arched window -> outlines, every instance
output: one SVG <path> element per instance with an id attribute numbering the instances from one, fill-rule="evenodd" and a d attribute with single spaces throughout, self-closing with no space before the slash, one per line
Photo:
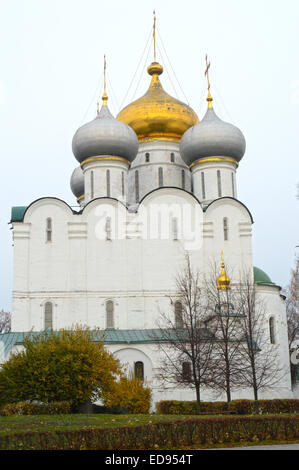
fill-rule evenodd
<path id="1" fill-rule="evenodd" d="M 185 172 L 183 169 L 181 173 L 182 183 L 182 189 L 185 189 Z"/>
<path id="2" fill-rule="evenodd" d="M 184 362 L 182 365 L 182 377 L 184 381 L 189 382 L 190 382 L 191 378 L 191 363 L 189 362 Z"/>
<path id="3" fill-rule="evenodd" d="M 269 322 L 269 330 L 270 340 L 271 344 L 275 344 L 276 343 L 275 334 L 275 329 L 274 318 L 272 317 L 270 317 Z"/>
<path id="4" fill-rule="evenodd" d="M 46 223 L 46 240 L 47 242 L 51 242 L 52 240 L 52 220 L 51 218 L 47 218 Z"/>
<path id="5" fill-rule="evenodd" d="M 112 301 L 110 300 L 106 302 L 106 328 L 109 329 L 109 328 L 112 329 L 114 328 L 114 305 Z"/>
<path id="6" fill-rule="evenodd" d="M 90 185 L 91 199 L 95 198 L 94 197 L 94 173 L 95 172 L 91 171 L 90 176 Z"/>
<path id="7" fill-rule="evenodd" d="M 222 189 L 221 178 L 221 174 L 220 170 L 217 170 L 217 177 L 218 193 L 218 197 L 221 198 L 222 196 Z"/>
<path id="8" fill-rule="evenodd" d="M 223 220 L 223 229 L 224 237 L 224 241 L 228 241 L 228 219 L 226 216 Z"/>
<path id="9" fill-rule="evenodd" d="M 137 204 L 139 201 L 139 174 L 137 170 L 135 172 L 135 200 Z"/>
<path id="10" fill-rule="evenodd" d="M 51 330 L 53 327 L 53 304 L 50 302 L 46 302 L 44 308 L 44 329 L 47 330 Z"/>
<path id="11" fill-rule="evenodd" d="M 145 160 L 147 163 L 150 162 L 150 155 L 151 154 L 147 153 L 145 155 Z"/>
<path id="12" fill-rule="evenodd" d="M 161 166 L 158 170 L 159 186 L 159 187 L 163 187 L 163 169 Z"/>
<path id="13" fill-rule="evenodd" d="M 235 186 L 234 177 L 234 173 L 231 173 L 232 185 L 232 197 L 235 198 Z"/>
<path id="14" fill-rule="evenodd" d="M 126 195 L 125 194 L 125 190 L 124 177 L 124 172 L 122 172 L 121 176 L 121 180 L 122 196 Z"/>
<path id="15" fill-rule="evenodd" d="M 143 380 L 144 380 L 144 366 L 143 362 L 139 361 L 136 361 L 134 365 L 134 372 L 135 378 L 137 378 Z"/>
<path id="16" fill-rule="evenodd" d="M 175 161 L 175 154 L 173 153 L 170 154 L 171 162 L 174 163 Z"/>
<path id="17" fill-rule="evenodd" d="M 201 179 L 202 193 L 202 199 L 206 199 L 205 181 L 204 171 L 203 173 L 202 171 L 201 175 Z"/>
<path id="18" fill-rule="evenodd" d="M 111 192 L 110 189 L 110 170 L 108 170 L 110 169 L 106 170 L 106 181 L 107 193 L 107 197 L 110 197 Z"/>
<path id="19" fill-rule="evenodd" d="M 179 328 L 183 328 L 183 324 L 182 309 L 182 305 L 180 301 L 176 301 L 174 306 L 175 320 L 175 327 L 179 329 Z"/>

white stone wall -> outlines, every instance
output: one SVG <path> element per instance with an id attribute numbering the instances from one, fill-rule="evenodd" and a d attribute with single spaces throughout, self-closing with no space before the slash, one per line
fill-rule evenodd
<path id="1" fill-rule="evenodd" d="M 107 182 L 107 170 L 109 170 L 110 190 L 110 197 L 126 201 L 128 184 L 128 170 L 129 164 L 124 161 L 112 159 L 99 159 L 85 163 L 83 166 L 85 195 L 84 204 L 86 204 L 93 199 L 100 197 L 107 197 L 108 193 Z M 93 189 L 91 182 L 93 178 Z"/>

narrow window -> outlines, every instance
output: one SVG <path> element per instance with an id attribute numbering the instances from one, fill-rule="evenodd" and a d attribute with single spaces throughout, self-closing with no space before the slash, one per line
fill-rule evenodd
<path id="1" fill-rule="evenodd" d="M 225 217 L 223 220 L 223 227 L 224 237 L 224 241 L 228 241 L 228 218 Z"/>
<path id="2" fill-rule="evenodd" d="M 150 162 L 150 155 L 151 154 L 147 153 L 145 155 L 145 160 L 147 163 Z"/>
<path id="3" fill-rule="evenodd" d="M 90 179 L 91 195 L 91 199 L 95 198 L 94 197 L 94 173 L 95 172 L 91 171 L 90 175 Z"/>
<path id="4" fill-rule="evenodd" d="M 134 365 L 134 370 L 135 378 L 137 378 L 143 380 L 144 380 L 144 366 L 143 362 L 139 361 L 136 361 Z"/>
<path id="5" fill-rule="evenodd" d="M 176 301 L 178 302 L 175 302 L 174 310 L 175 314 L 175 327 L 179 329 L 182 328 L 183 328 L 183 324 L 182 309 L 182 305 L 180 301 Z"/>
<path id="6" fill-rule="evenodd" d="M 47 242 L 51 242 L 52 240 L 52 220 L 51 218 L 47 218 L 46 223 L 46 240 Z"/>
<path id="7" fill-rule="evenodd" d="M 171 158 L 171 162 L 174 163 L 175 161 L 175 154 L 173 153 L 172 152 L 170 156 Z"/>
<path id="8" fill-rule="evenodd" d="M 106 172 L 106 181 L 107 193 L 107 197 L 110 197 L 110 192 L 111 194 L 110 189 L 110 172 L 109 168 Z"/>
<path id="9" fill-rule="evenodd" d="M 176 218 L 172 218 L 172 226 L 173 240 L 178 240 L 178 219 Z"/>
<path id="10" fill-rule="evenodd" d="M 234 177 L 234 173 L 231 173 L 232 185 L 232 197 L 235 198 L 235 190 Z"/>
<path id="11" fill-rule="evenodd" d="M 218 197 L 221 198 L 222 196 L 222 191 L 221 178 L 221 174 L 220 170 L 217 170 L 217 176 L 218 192 Z"/>
<path id="12" fill-rule="evenodd" d="M 184 362 L 182 365 L 182 375 L 183 381 L 190 382 L 191 378 L 191 363 L 189 362 Z"/>
<path id="13" fill-rule="evenodd" d="M 122 172 L 121 181 L 122 193 L 123 198 L 125 194 L 124 176 L 124 172 Z"/>
<path id="14" fill-rule="evenodd" d="M 159 187 L 163 187 L 163 169 L 161 166 L 158 171 L 159 181 Z"/>
<path id="15" fill-rule="evenodd" d="M 203 200 L 206 199 L 205 181 L 204 171 L 203 173 L 202 171 L 201 175 L 201 179 L 202 193 L 202 198 Z"/>
<path id="16" fill-rule="evenodd" d="M 270 340 L 271 344 L 275 344 L 276 343 L 275 334 L 274 318 L 272 316 L 269 320 L 269 328 Z"/>
<path id="17" fill-rule="evenodd" d="M 46 302 L 44 308 L 44 326 L 45 330 L 51 330 L 53 327 L 53 306 L 51 302 Z"/>
<path id="18" fill-rule="evenodd" d="M 193 177 L 191 174 L 191 190 L 192 194 L 194 191 L 193 181 Z"/>
<path id="19" fill-rule="evenodd" d="M 137 170 L 135 172 L 135 200 L 137 204 L 139 201 L 139 174 Z"/>
<path id="20" fill-rule="evenodd" d="M 111 240 L 111 218 L 109 217 L 107 217 L 106 222 L 106 227 L 105 225 L 106 233 L 106 240 Z"/>
<path id="21" fill-rule="evenodd" d="M 106 302 L 106 328 L 114 329 L 114 305 L 112 301 L 110 300 Z"/>
<path id="22" fill-rule="evenodd" d="M 185 189 L 185 172 L 183 169 L 181 174 L 182 180 L 182 189 Z"/>

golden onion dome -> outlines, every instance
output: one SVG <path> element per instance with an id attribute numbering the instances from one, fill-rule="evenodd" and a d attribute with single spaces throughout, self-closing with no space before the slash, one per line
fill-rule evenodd
<path id="1" fill-rule="evenodd" d="M 228 290 L 230 287 L 230 279 L 226 272 L 225 267 L 225 265 L 223 259 L 223 251 L 221 254 L 222 258 L 221 269 L 221 273 L 219 277 L 217 279 L 217 285 L 219 290 Z"/>
<path id="2" fill-rule="evenodd" d="M 165 92 L 161 84 L 159 77 L 163 72 L 163 68 L 158 62 L 153 62 L 147 70 L 152 79 L 148 90 L 145 95 L 135 101 L 127 106 L 118 114 L 117 119 L 133 128 L 138 137 L 139 142 L 154 140 L 166 140 L 179 141 L 184 133 L 191 127 L 197 124 L 199 120 L 196 113 L 186 104 L 172 97 Z"/>

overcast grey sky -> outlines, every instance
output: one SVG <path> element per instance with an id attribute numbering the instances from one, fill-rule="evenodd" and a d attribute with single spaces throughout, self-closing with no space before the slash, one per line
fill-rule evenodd
<path id="1" fill-rule="evenodd" d="M 102 95 L 103 55 L 107 55 L 109 105 L 112 112 L 117 113 L 132 80 L 152 27 L 152 10 L 156 9 L 158 30 L 175 73 L 190 104 L 201 118 L 206 110 L 205 56 L 207 52 L 211 62 L 211 80 L 215 111 L 220 117 L 239 126 L 246 137 L 247 150 L 238 170 L 238 198 L 247 205 L 255 220 L 253 244 L 255 265 L 265 270 L 276 284 L 287 285 L 295 253 L 295 246 L 299 244 L 299 203 L 296 199 L 296 184 L 299 180 L 299 52 L 299 0 L 184 0 L 106 0 L 0 0 L 0 124 L 1 166 L 0 257 L 1 263 L 0 308 L 11 309 L 13 263 L 11 234 L 8 223 L 12 206 L 25 205 L 42 196 L 56 196 L 73 205 L 77 204 L 68 186 L 71 173 L 77 164 L 71 150 L 72 137 L 78 127 L 95 116 L 97 98 Z M 143 61 L 124 105 L 142 95 L 148 87 L 150 78 L 146 73 Z M 175 86 L 174 90 L 166 72 L 161 78 L 164 87 L 170 94 L 186 101 L 168 64 L 168 71 Z M 163 54 L 162 43 L 158 36 L 158 45 Z M 158 50 L 158 60 L 166 65 Z M 153 59 L 150 52 L 147 64 Z"/>

